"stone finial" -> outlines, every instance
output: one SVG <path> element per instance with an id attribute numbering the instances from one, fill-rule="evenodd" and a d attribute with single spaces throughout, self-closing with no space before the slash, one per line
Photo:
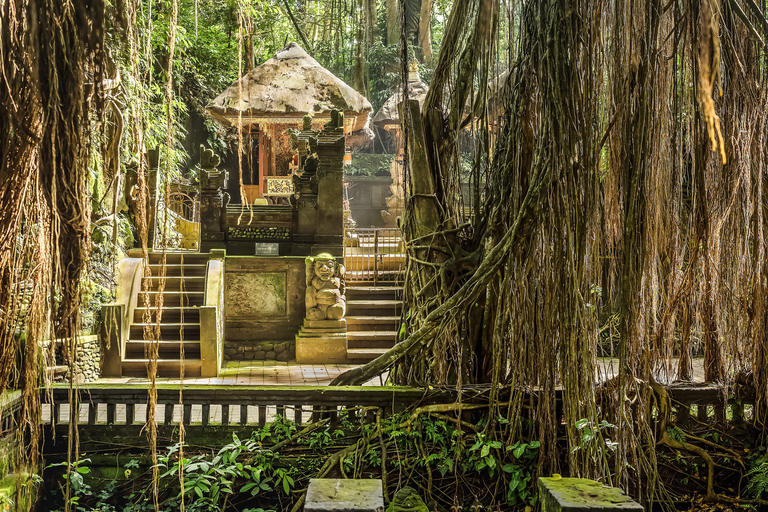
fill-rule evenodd
<path id="1" fill-rule="evenodd" d="M 297 132 L 293 129 L 290 129 L 288 134 L 289 140 L 290 145 L 293 150 L 297 150 L 299 147 L 299 141 Z"/>
<path id="2" fill-rule="evenodd" d="M 330 113 L 330 121 L 324 125 L 324 131 L 340 130 L 338 129 L 344 130 L 344 114 L 341 110 L 333 109 Z"/>
<path id="3" fill-rule="evenodd" d="M 306 114 L 303 118 L 302 126 L 302 130 L 304 131 L 308 131 L 312 130 L 312 116 L 308 114 Z"/>
<path id="4" fill-rule="evenodd" d="M 214 169 L 220 165 L 220 157 L 214 153 L 213 149 L 206 149 L 201 143 L 200 148 L 200 167 L 204 169 Z"/>
<path id="5" fill-rule="evenodd" d="M 322 253 L 314 257 L 306 257 L 306 282 L 307 286 L 305 295 L 306 313 L 306 320 L 341 320 L 344 316 L 346 311 L 344 266 L 338 263 L 330 253 Z"/>

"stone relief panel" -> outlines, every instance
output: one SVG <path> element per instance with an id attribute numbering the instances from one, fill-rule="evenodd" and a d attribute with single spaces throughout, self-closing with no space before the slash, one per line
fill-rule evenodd
<path id="1" fill-rule="evenodd" d="M 251 272 L 235 274 L 227 272 L 226 279 L 226 317 L 238 318 L 265 319 L 272 317 L 284 317 L 287 313 L 286 273 L 282 272 L 268 273 Z"/>

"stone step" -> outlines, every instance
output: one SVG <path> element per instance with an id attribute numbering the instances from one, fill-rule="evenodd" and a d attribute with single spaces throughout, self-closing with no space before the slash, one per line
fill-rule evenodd
<path id="1" fill-rule="evenodd" d="M 175 360 L 180 359 L 180 351 L 183 344 L 184 350 L 184 359 L 200 360 L 200 340 L 184 340 L 183 342 L 179 341 L 158 341 L 158 354 L 160 359 L 169 360 Z M 125 360 L 148 359 L 153 342 L 141 340 L 127 340 L 125 347 Z"/>
<path id="2" fill-rule="evenodd" d="M 187 291 L 183 292 L 175 291 L 164 291 L 162 307 L 178 307 L 182 305 L 186 307 L 203 305 L 204 295 L 204 291 Z M 159 292 L 155 291 L 149 291 L 139 293 L 137 306 L 144 307 L 146 303 L 145 298 L 149 298 L 149 307 L 156 307 Z"/>
<path id="3" fill-rule="evenodd" d="M 200 339 L 200 323 L 160 323 L 160 340 L 173 341 L 180 340 L 183 332 L 183 339 L 196 340 Z M 153 328 L 155 324 L 133 323 L 130 328 L 129 339 L 136 340 L 143 340 L 145 327 Z"/>
<path id="4" fill-rule="evenodd" d="M 399 315 L 402 307 L 402 302 L 398 300 L 347 300 L 346 305 L 346 311 L 348 316 L 395 316 Z"/>
<path id="5" fill-rule="evenodd" d="M 207 266 L 207 264 L 186 264 L 165 264 L 165 270 L 166 276 L 180 276 L 205 277 Z M 148 266 L 152 276 L 157 276 L 161 275 L 162 269 L 162 264 L 149 264 Z"/>
<path id="6" fill-rule="evenodd" d="M 347 286 L 346 291 L 346 296 L 347 300 L 399 300 L 402 296 L 402 287 L 396 286 Z"/>
<path id="7" fill-rule="evenodd" d="M 346 276 L 347 286 L 401 286 L 404 281 L 404 272 L 397 270 L 379 270 L 378 275 L 376 280 L 374 280 L 374 273 L 373 269 L 363 269 L 353 270 L 347 269 Z"/>
<path id="8" fill-rule="evenodd" d="M 354 348 L 347 350 L 347 358 L 357 363 L 362 363 L 371 361 L 376 358 L 385 353 L 388 350 L 385 348 Z"/>
<path id="9" fill-rule="evenodd" d="M 397 338 L 397 331 L 347 331 L 347 345 L 348 349 L 368 348 L 390 348 L 395 345 Z"/>
<path id="10" fill-rule="evenodd" d="M 397 331 L 400 326 L 400 316 L 347 316 L 346 319 L 348 332 L 357 331 Z"/>
<path id="11" fill-rule="evenodd" d="M 162 307 L 161 322 L 166 323 L 181 322 L 183 313 L 183 321 L 191 323 L 199 323 L 199 308 L 193 306 L 189 307 Z M 138 323 L 145 322 L 144 315 L 146 311 L 150 311 L 150 322 L 155 321 L 157 308 L 151 308 L 137 307 L 134 311 L 134 315 L 133 322 Z"/>
<path id="12" fill-rule="evenodd" d="M 166 265 L 173 264 L 206 264 L 209 258 L 209 254 L 189 251 L 167 251 L 164 253 L 161 251 L 148 251 L 148 262 L 150 265 L 163 263 L 163 256 L 165 256 L 164 261 Z M 127 252 L 128 257 L 139 258 L 143 257 L 141 249 L 132 249 Z"/>
<path id="13" fill-rule="evenodd" d="M 158 290 L 164 280 L 164 290 L 171 291 L 204 291 L 205 287 L 205 277 L 195 276 L 167 276 L 164 278 L 160 276 L 144 277 L 143 280 L 146 285 L 146 289 L 151 290 Z"/>
<path id="14" fill-rule="evenodd" d="M 122 375 L 126 377 L 148 377 L 149 359 L 133 359 L 122 361 Z M 167 378 L 179 378 L 182 364 L 178 359 L 158 359 L 157 376 Z M 201 373 L 201 360 L 185 359 L 183 363 L 184 369 L 184 377 L 200 377 Z"/>

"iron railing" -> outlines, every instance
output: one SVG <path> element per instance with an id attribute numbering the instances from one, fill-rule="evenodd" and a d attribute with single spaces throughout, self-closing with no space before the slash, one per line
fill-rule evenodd
<path id="1" fill-rule="evenodd" d="M 345 233 L 345 261 L 348 281 L 371 281 L 375 285 L 382 283 L 390 283 L 402 280 L 402 275 L 405 269 L 405 253 L 403 237 L 399 228 L 346 228 Z"/>

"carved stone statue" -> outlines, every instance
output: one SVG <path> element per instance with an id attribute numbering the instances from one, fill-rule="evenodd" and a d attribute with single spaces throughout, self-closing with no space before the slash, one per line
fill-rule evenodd
<path id="1" fill-rule="evenodd" d="M 306 274 L 307 284 L 305 300 L 306 306 L 306 319 L 311 320 L 339 320 L 343 318 L 346 310 L 344 266 L 338 263 L 330 253 L 322 253 L 317 256 L 306 258 Z"/>
<path id="2" fill-rule="evenodd" d="M 306 114 L 303 118 L 302 131 L 308 131 L 312 130 L 312 116 L 308 114 Z"/>
<path id="3" fill-rule="evenodd" d="M 324 125 L 324 131 L 339 130 L 343 130 L 344 126 L 344 114 L 341 110 L 333 109 L 330 113 L 330 121 Z"/>

